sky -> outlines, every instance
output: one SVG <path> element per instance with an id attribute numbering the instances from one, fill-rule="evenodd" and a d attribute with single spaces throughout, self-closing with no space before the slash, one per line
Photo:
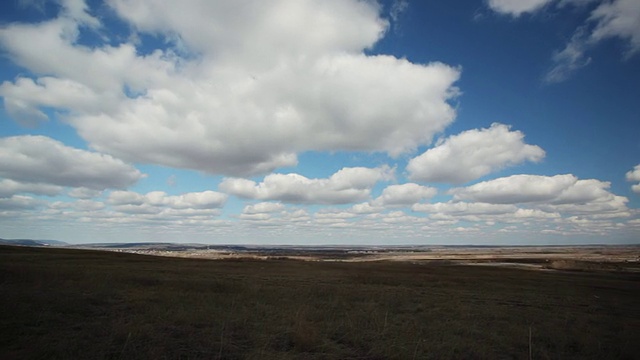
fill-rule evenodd
<path id="1" fill-rule="evenodd" d="M 0 3 L 0 238 L 56 239 L 71 243 L 163 241 L 185 243 L 282 245 L 539 245 L 640 243 L 640 2 L 636 0 L 465 0 L 454 1 L 272 0 L 215 1 L 211 0 L 7 0 Z"/>

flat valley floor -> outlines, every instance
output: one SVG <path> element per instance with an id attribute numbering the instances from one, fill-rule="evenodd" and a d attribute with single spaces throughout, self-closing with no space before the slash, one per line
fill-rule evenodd
<path id="1" fill-rule="evenodd" d="M 348 261 L 302 261 L 280 256 L 236 256 L 216 260 L 154 256 L 89 250 L 0 246 L 0 359 L 462 359 L 635 359 L 640 352 L 640 276 L 633 256 L 608 262 L 567 256 L 558 259 L 548 256 L 518 263 L 526 266 L 478 266 L 490 262 L 512 264 L 509 254 L 488 251 L 489 258 L 469 264 L 464 254 L 455 258 L 427 259 L 404 253 L 405 259 L 372 258 L 365 253 L 368 261 L 350 261 L 363 256 L 351 256 Z M 538 264 L 535 270 L 527 269 L 526 264 Z M 518 259 L 533 259 L 528 255 Z"/>

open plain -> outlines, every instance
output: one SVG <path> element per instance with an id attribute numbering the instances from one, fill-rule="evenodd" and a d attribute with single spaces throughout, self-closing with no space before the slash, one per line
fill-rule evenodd
<path id="1" fill-rule="evenodd" d="M 633 359 L 640 355 L 640 308 L 640 275 L 637 271 L 637 247 L 582 248 L 580 255 L 569 255 L 568 248 L 464 248 L 368 250 L 320 249 L 303 254 L 300 249 L 240 250 L 224 252 L 220 249 L 184 250 L 167 257 L 89 250 L 0 246 L 0 359 L 338 359 L 457 359 L 462 358 L 513 359 Z M 127 251 L 160 253 L 165 250 L 137 248 Z M 220 259 L 214 261 L 195 257 L 212 257 L 217 250 Z M 498 264 L 501 266 L 479 266 L 470 264 Z M 310 261 L 291 260 L 300 256 Z"/>
<path id="2" fill-rule="evenodd" d="M 188 246 L 172 244 L 153 243 L 128 245 L 90 246 L 96 249 L 159 256 L 220 260 L 241 259 L 267 260 L 271 259 L 313 261 L 366 262 L 388 261 L 439 264 L 478 265 L 527 268 L 533 270 L 602 270 L 636 272 L 640 271 L 640 246 L 630 245 L 605 246 L 601 245 L 581 246 L 410 246 L 386 247 L 364 246 L 360 247 L 338 246 L 277 246 L 273 247 L 253 246 L 217 246 L 193 245 Z"/>

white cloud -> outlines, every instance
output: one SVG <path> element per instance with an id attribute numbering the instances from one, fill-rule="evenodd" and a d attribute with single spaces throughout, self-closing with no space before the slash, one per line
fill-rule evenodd
<path id="1" fill-rule="evenodd" d="M 157 215 L 147 216 L 142 216 L 142 219 L 146 219 L 154 221 L 171 221 L 178 225 L 205 224 L 211 224 L 212 218 L 221 215 L 221 210 L 217 208 L 163 208 Z M 213 224 L 220 224 L 220 220 L 215 220 Z"/>
<path id="2" fill-rule="evenodd" d="M 398 224 L 409 223 L 422 222 L 423 219 L 408 215 L 402 211 L 394 211 L 389 213 L 381 215 L 381 221 L 386 224 Z"/>
<path id="3" fill-rule="evenodd" d="M 246 206 L 238 216 L 239 219 L 252 222 L 252 225 L 258 226 L 277 227 L 275 228 L 296 226 L 311 221 L 311 217 L 307 211 L 303 209 L 286 209 L 285 205 L 280 203 L 268 202 L 264 202 Z"/>
<path id="4" fill-rule="evenodd" d="M 554 0 L 488 0 L 488 5 L 491 9 L 495 11 L 503 14 L 507 14 L 512 16 L 517 17 L 524 13 L 531 13 L 541 9 L 546 5 L 552 2 Z"/>
<path id="5" fill-rule="evenodd" d="M 108 202 L 113 205 L 142 205 L 145 201 L 145 196 L 136 192 L 130 191 L 112 191 L 109 195 Z"/>
<path id="6" fill-rule="evenodd" d="M 246 213 L 242 212 L 238 217 L 243 220 L 256 221 L 266 221 L 272 219 L 271 215 L 268 213 Z"/>
<path id="7" fill-rule="evenodd" d="M 608 2 L 604 2 L 597 7 L 591 14 L 589 20 L 597 23 L 591 34 L 590 39 L 595 43 L 607 38 L 615 37 L 628 40 L 628 51 L 627 55 L 630 56 L 640 51 L 640 3 L 636 0 L 616 0 Z"/>
<path id="8" fill-rule="evenodd" d="M 389 13 L 390 16 L 397 28 L 397 24 L 401 15 L 405 12 L 406 12 L 409 7 L 409 2 L 406 0 L 394 0 L 391 6 Z"/>
<path id="9" fill-rule="evenodd" d="M 456 215 L 493 215 L 511 213 L 517 212 L 517 207 L 510 204 L 468 203 L 470 202 L 450 202 L 452 201 L 444 203 L 440 202 L 439 203 L 427 204 L 422 203 L 413 205 L 412 209 L 413 211 L 433 213 L 437 214 Z"/>
<path id="10" fill-rule="evenodd" d="M 454 195 L 454 200 L 469 200 L 494 204 L 512 204 L 538 202 L 550 202 L 559 197 L 563 192 L 575 185 L 578 180 L 575 176 L 568 174 L 564 175 L 558 175 L 550 177 L 546 176 L 530 175 L 515 175 L 482 182 L 463 188 L 450 189 L 450 193 Z"/>
<path id="11" fill-rule="evenodd" d="M 585 27 L 580 27 L 574 33 L 570 41 L 563 50 L 554 53 L 552 59 L 554 64 L 552 68 L 545 76 L 543 80 L 547 83 L 558 83 L 563 81 L 570 77 L 574 72 L 586 66 L 591 62 L 591 58 L 586 55 L 586 51 L 589 45 Z"/>
<path id="12" fill-rule="evenodd" d="M 156 203 L 176 209 L 183 209 L 187 208 L 194 209 L 202 209 L 219 208 L 223 206 L 227 199 L 227 195 L 218 192 L 210 191 L 205 191 L 201 192 L 193 192 L 175 196 L 169 196 L 163 193 L 159 195 L 159 199 L 156 200 Z"/>
<path id="13" fill-rule="evenodd" d="M 431 219 L 440 220 L 454 220 L 485 223 L 491 226 L 497 223 L 503 223 L 522 224 L 523 222 L 553 219 L 558 219 L 562 216 L 556 211 L 546 211 L 539 209 L 522 208 L 512 204 L 498 204 L 450 201 L 445 203 L 425 204 L 415 204 L 412 208 L 413 211 L 424 212 L 429 213 Z"/>
<path id="14" fill-rule="evenodd" d="M 304 209 L 295 209 L 297 210 L 290 211 L 283 214 L 283 218 L 287 219 L 289 221 L 299 222 L 308 221 L 310 218 L 309 213 Z"/>
<path id="15" fill-rule="evenodd" d="M 423 186 L 413 183 L 404 183 L 406 184 L 392 185 L 385 188 L 380 196 L 374 200 L 373 205 L 390 206 L 405 206 L 414 204 L 425 199 L 431 198 L 437 194 L 437 189 L 431 187 Z"/>
<path id="16" fill-rule="evenodd" d="M 33 123 L 45 120 L 47 116 L 38 108 L 46 106 L 62 110 L 61 115 L 95 149 L 135 163 L 148 163 L 232 175 L 267 173 L 279 167 L 296 165 L 298 152 L 314 150 L 380 151 L 395 156 L 429 143 L 434 136 L 453 121 L 456 111 L 446 102 L 458 94 L 453 84 L 460 76 L 460 70 L 440 63 L 417 64 L 390 56 L 363 54 L 387 32 L 388 24 L 381 16 L 377 2 L 349 0 L 309 1 L 285 0 L 265 2 L 256 1 L 240 6 L 221 1 L 185 1 L 181 2 L 113 0 L 107 4 L 136 31 L 157 35 L 173 44 L 173 48 L 140 55 L 135 43 L 84 47 L 76 42 L 89 9 L 77 0 L 59 18 L 33 25 L 11 24 L 0 29 L 0 44 L 15 63 L 43 76 L 33 79 L 21 78 L 0 87 L 7 111 L 20 122 Z M 111 36 L 107 29 L 100 28 L 101 36 Z"/>
<path id="17" fill-rule="evenodd" d="M 58 201 L 53 203 L 49 205 L 49 208 L 58 210 L 59 209 L 73 209 L 82 212 L 92 211 L 96 211 L 104 209 L 107 206 L 102 202 L 84 199 L 81 199 L 76 201 L 70 202 L 66 202 Z"/>
<path id="18" fill-rule="evenodd" d="M 45 76 L 34 80 L 29 78 L 19 77 L 13 83 L 6 81 L 0 85 L 0 93 L 4 98 L 4 103 L 7 113 L 22 124 L 33 127 L 40 122 L 48 121 L 48 116 L 38 109 L 39 106 L 46 106 L 64 109 L 71 109 L 76 112 L 95 111 L 108 111 L 110 105 L 116 104 L 115 94 L 100 93 L 88 86 L 71 79 L 63 78 L 63 79 Z"/>
<path id="19" fill-rule="evenodd" d="M 267 202 L 263 202 L 259 203 L 245 206 L 242 212 L 244 214 L 263 214 L 277 212 L 282 211 L 286 208 L 282 203 Z"/>
<path id="20" fill-rule="evenodd" d="M 635 166 L 634 169 L 626 173 L 626 179 L 627 181 L 636 182 L 640 182 L 640 164 L 639 164 Z"/>
<path id="21" fill-rule="evenodd" d="M 357 216 L 357 215 L 347 211 L 332 211 L 321 211 L 316 213 L 313 218 L 315 224 L 323 226 L 347 226 L 350 224 L 354 224 L 354 222 L 349 221 Z"/>
<path id="22" fill-rule="evenodd" d="M 89 199 L 98 197 L 102 195 L 102 191 L 79 187 L 80 188 L 76 188 L 69 190 L 68 195 L 74 198 L 81 199 Z"/>
<path id="23" fill-rule="evenodd" d="M 140 1 L 114 0 L 109 3 L 118 14 L 141 32 L 146 32 L 167 35 L 171 39 L 183 42 L 191 49 L 199 53 L 218 52 L 220 57 L 226 58 L 240 55 L 239 61 L 245 61 L 244 56 L 255 62 L 262 56 L 266 62 L 274 60 L 278 54 L 305 54 L 311 51 L 324 52 L 338 48 L 347 51 L 358 51 L 371 45 L 383 35 L 388 25 L 386 21 L 379 17 L 380 8 L 377 3 L 370 2 L 331 0 L 319 2 L 305 1 L 274 1 L 267 3 L 260 1 L 250 1 L 239 6 L 222 1 L 184 1 L 179 5 L 158 0 Z"/>
<path id="24" fill-rule="evenodd" d="M 558 212 L 568 214 L 591 214 L 595 216 L 602 214 L 624 217 L 628 216 L 627 198 L 613 194 L 609 191 L 610 183 L 594 179 L 580 180 L 571 174 L 551 176 L 523 175 L 515 175 L 478 183 L 468 187 L 452 189 L 450 193 L 454 195 L 454 200 L 462 200 L 493 204 L 523 204 L 541 209 L 547 212 Z"/>
<path id="25" fill-rule="evenodd" d="M 155 215 L 159 214 L 162 210 L 160 207 L 154 206 L 144 203 L 139 205 L 129 204 L 118 205 L 111 207 L 117 212 L 123 213 L 131 215 Z"/>
<path id="26" fill-rule="evenodd" d="M 559 4 L 558 2 L 558 7 L 562 8 L 563 7 L 570 6 L 583 7 L 591 3 L 600 1 L 602 0 L 560 0 Z"/>
<path id="27" fill-rule="evenodd" d="M 573 214 L 588 215 L 593 218 L 620 217 L 627 217 L 630 215 L 626 204 L 628 201 L 627 197 L 619 196 L 606 192 L 603 196 L 586 202 L 577 202 L 573 203 L 561 202 L 546 204 L 541 204 L 536 207 L 546 211 L 556 211 L 567 214 Z"/>
<path id="28" fill-rule="evenodd" d="M 32 194 L 41 195 L 53 196 L 57 195 L 62 192 L 62 187 L 58 186 L 39 183 L 24 183 L 6 179 L 2 179 L 0 182 L 0 198 L 7 198 L 20 193 L 28 193 Z"/>
<path id="29" fill-rule="evenodd" d="M 554 208 L 550 211 L 543 211 L 539 209 L 531 209 L 519 208 L 514 214 L 515 219 L 556 219 L 560 218 L 560 214 Z"/>
<path id="30" fill-rule="evenodd" d="M 631 186 L 633 192 L 640 194 L 640 164 L 634 167 L 634 169 L 626 173 L 626 180 L 630 182 L 638 182 L 638 184 L 635 184 Z"/>
<path id="31" fill-rule="evenodd" d="M 473 180 L 508 166 L 516 165 L 525 161 L 539 162 L 545 155 L 544 150 L 537 146 L 525 144 L 523 140 L 524 134 L 519 131 L 511 131 L 508 125 L 493 123 L 490 128 L 469 130 L 449 137 L 424 153 L 410 160 L 407 166 L 410 178 L 415 181 L 423 181 L 459 184 Z"/>
<path id="32" fill-rule="evenodd" d="M 80 211 L 96 211 L 101 210 L 105 208 L 105 204 L 102 202 L 90 200 L 82 199 L 73 203 L 75 208 Z"/>
<path id="33" fill-rule="evenodd" d="M 112 191 L 109 196 L 108 201 L 111 205 L 118 206 L 122 209 L 128 209 L 132 210 L 138 208 L 144 212 L 154 212 L 156 207 L 165 207 L 173 209 L 210 209 L 221 208 L 226 203 L 227 195 L 222 193 L 208 190 L 201 192 L 192 192 L 179 195 L 170 195 L 161 191 L 153 191 L 144 195 L 130 191 Z"/>
<path id="34" fill-rule="evenodd" d="M 33 8 L 43 13 L 47 10 L 45 6 L 52 1 L 55 5 L 60 7 L 61 12 L 61 16 L 76 21 L 84 26 L 95 28 L 100 26 L 100 21 L 90 14 L 89 13 L 89 9 L 85 1 L 86 0 L 53 0 L 55 1 L 47 0 L 17 0 L 18 7 Z"/>
<path id="35" fill-rule="evenodd" d="M 566 188 L 556 197 L 552 201 L 553 204 L 583 204 L 588 203 L 602 199 L 608 199 L 614 195 L 608 191 L 611 183 L 593 179 L 587 179 L 585 180 L 578 180 L 570 186 Z"/>
<path id="36" fill-rule="evenodd" d="M 427 212 L 431 220 L 442 221 L 452 220 L 453 221 L 464 221 L 485 224 L 492 227 L 498 223 L 503 224 L 514 224 L 514 226 L 526 226 L 534 223 L 540 226 L 551 221 L 556 221 L 562 218 L 562 214 L 556 209 L 551 209 L 531 208 L 519 206 L 515 204 L 494 204 L 478 202 L 452 201 L 430 204 L 416 204 L 412 207 L 412 211 Z M 509 229 L 502 228 L 501 230 L 505 231 Z"/>
<path id="37" fill-rule="evenodd" d="M 35 199 L 29 196 L 19 195 L 12 195 L 11 197 L 5 198 L 0 198 L 0 210 L 10 210 L 14 211 L 19 210 L 31 210 L 43 205 L 42 201 Z"/>
<path id="38" fill-rule="evenodd" d="M 393 170 L 387 167 L 373 168 L 356 167 L 354 168 L 343 168 L 326 179 L 310 179 L 298 174 L 271 174 L 267 176 L 259 183 L 250 180 L 239 178 L 225 178 L 218 187 L 222 191 L 244 198 L 263 200 L 276 200 L 288 203 L 323 204 L 344 204 L 363 200 L 369 197 L 373 186 L 379 181 L 392 179 Z"/>
<path id="39" fill-rule="evenodd" d="M 83 187 L 95 190 L 101 190 L 109 188 L 124 188 L 133 184 L 143 176 L 141 172 L 129 165 L 111 156 L 69 147 L 60 142 L 44 136 L 30 136 L 19 136 L 0 138 L 0 177 L 20 182 L 75 187 Z"/>
<path id="40" fill-rule="evenodd" d="M 349 210 L 355 214 L 371 214 L 380 212 L 384 210 L 384 207 L 383 207 L 379 205 L 372 205 L 371 202 L 363 202 L 365 203 L 356 204 L 351 207 Z"/>
<path id="41" fill-rule="evenodd" d="M 632 57 L 640 51 L 640 2 L 636 0 L 613 0 L 609 1 L 601 1 L 591 12 L 582 25 L 576 29 L 571 39 L 564 49 L 555 53 L 552 58 L 554 64 L 551 70 L 544 76 L 544 82 L 553 83 L 564 81 L 574 72 L 590 63 L 591 59 L 586 53 L 591 48 L 607 38 L 618 38 L 627 41 L 627 50 L 624 57 Z M 532 13 L 541 10 L 548 4 L 557 3 L 558 7 L 574 6 L 585 10 L 584 5 L 595 2 L 595 0 L 562 0 L 558 2 L 551 0 L 489 0 L 488 5 L 494 11 L 516 17 L 526 12 Z"/>
<path id="42" fill-rule="evenodd" d="M 0 43 L 10 58 L 17 64 L 41 76 L 35 80 L 23 80 L 11 86 L 11 82 L 4 82 L 1 95 L 11 98 L 15 98 L 30 102 L 30 106 L 44 105 L 64 108 L 81 113 L 97 113 L 101 110 L 108 110 L 124 99 L 123 86 L 127 86 L 129 90 L 141 93 L 149 84 L 167 81 L 175 66 L 176 57 L 170 52 L 155 51 L 145 56 L 137 55 L 135 44 L 125 43 L 115 46 L 106 46 L 89 48 L 76 44 L 80 34 L 79 23 L 67 18 L 58 18 L 50 21 L 32 24 L 13 24 L 0 28 Z M 49 56 L 37 56 L 44 53 Z"/>
<path id="43" fill-rule="evenodd" d="M 85 1 L 86 0 L 59 0 L 61 5 L 63 9 L 63 16 L 65 16 L 75 20 L 79 23 L 85 26 L 96 28 L 100 27 L 100 23 L 98 19 L 88 13 L 89 8 Z"/>
<path id="44" fill-rule="evenodd" d="M 31 128 L 35 127 L 40 123 L 49 119 L 43 112 L 32 106 L 28 101 L 16 98 L 10 98 L 4 97 L 4 108 L 10 116 L 23 126 Z M 7 96 L 6 95 L 4 83 L 0 88 L 0 94 Z"/>
<path id="45" fill-rule="evenodd" d="M 154 191 L 143 194 L 131 191 L 112 191 L 109 195 L 105 204 L 106 208 L 102 211 L 91 214 L 79 212 L 75 215 L 89 221 L 93 218 L 97 218 L 102 223 L 111 221 L 131 223 L 140 226 L 144 224 L 155 224 L 161 222 L 166 229 L 177 229 L 186 226 L 217 226 L 223 224 L 219 219 L 213 219 L 222 213 L 221 209 L 226 203 L 228 195 L 213 191 L 191 192 L 178 195 L 170 195 L 161 191 Z"/>

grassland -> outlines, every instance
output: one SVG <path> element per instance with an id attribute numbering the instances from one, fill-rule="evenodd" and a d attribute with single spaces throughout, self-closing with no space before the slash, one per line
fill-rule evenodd
<path id="1" fill-rule="evenodd" d="M 510 268 L 403 262 L 318 262 L 283 260 L 208 260 L 159 257 L 84 250 L 0 246 L 0 359 L 375 359 L 458 359 L 463 358 L 512 359 L 541 359 L 631 359 L 640 357 L 640 273 L 587 271 L 534 271 Z"/>

